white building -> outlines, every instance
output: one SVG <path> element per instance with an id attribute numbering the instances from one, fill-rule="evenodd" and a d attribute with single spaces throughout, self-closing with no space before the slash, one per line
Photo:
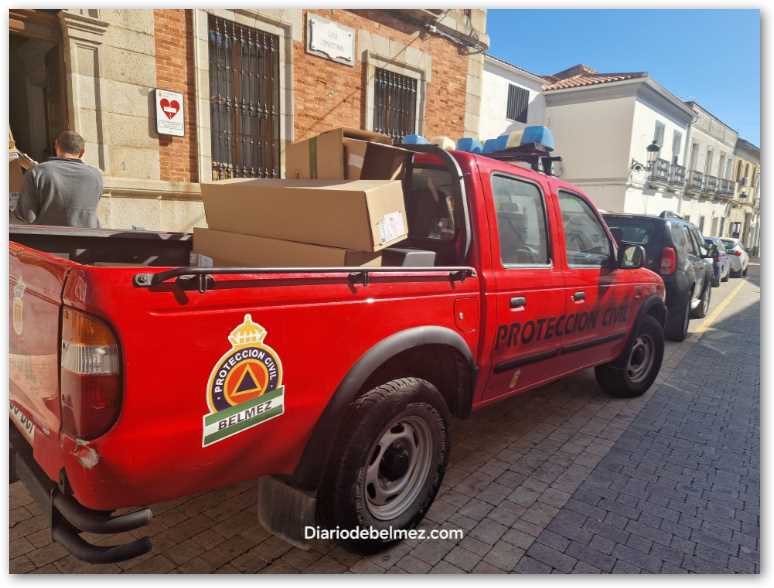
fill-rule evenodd
<path id="1" fill-rule="evenodd" d="M 546 104 L 546 123 L 554 133 L 558 154 L 563 157 L 562 178 L 581 186 L 599 207 L 609 211 L 656 215 L 665 210 L 680 213 L 685 179 L 686 144 L 690 126 L 695 115 L 691 108 L 644 72 L 614 73 L 599 73 L 585 65 L 578 65 L 546 78 L 548 82 L 544 89 Z M 649 148 L 655 153 L 649 157 Z"/>
<path id="2" fill-rule="evenodd" d="M 528 125 L 538 125 L 543 124 L 545 113 L 545 100 L 541 92 L 546 80 L 539 76 L 489 55 L 485 55 L 482 83 L 481 111 L 479 129 L 479 138 L 484 139 L 493 138 L 509 132 L 521 129 Z"/>
<path id="3" fill-rule="evenodd" d="M 697 114 L 691 127 L 687 162 L 688 174 L 684 200 L 681 214 L 696 224 L 705 235 L 722 235 L 725 221 L 729 213 L 735 187 L 731 179 L 735 147 L 737 140 L 737 132 L 694 101 L 685 103 Z"/>
<path id="4" fill-rule="evenodd" d="M 559 167 L 562 178 L 583 188 L 600 208 L 613 212 L 657 215 L 666 210 L 686 216 L 707 234 L 720 234 L 734 188 L 731 178 L 736 132 L 697 104 L 682 101 L 644 72 L 600 73 L 581 63 L 551 76 L 540 77 L 488 55 L 485 60 L 480 129 L 480 138 L 485 139 L 531 124 L 544 124 L 551 128 L 556 141 L 556 152 L 563 160 Z M 529 91 L 528 110 L 520 123 L 508 116 L 514 91 L 525 97 Z"/>

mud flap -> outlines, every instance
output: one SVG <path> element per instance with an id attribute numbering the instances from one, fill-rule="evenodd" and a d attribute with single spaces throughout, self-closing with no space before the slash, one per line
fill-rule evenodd
<path id="1" fill-rule="evenodd" d="M 275 534 L 294 546 L 304 550 L 310 550 L 310 542 L 305 538 L 304 531 L 306 526 L 314 526 L 316 522 L 316 497 L 287 484 L 278 478 L 267 476 L 259 479 L 258 484 L 258 516 L 260 524 L 267 530 Z"/>

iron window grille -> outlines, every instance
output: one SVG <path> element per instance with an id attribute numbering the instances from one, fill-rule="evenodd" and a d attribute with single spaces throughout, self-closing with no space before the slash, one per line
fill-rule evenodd
<path id="1" fill-rule="evenodd" d="M 418 81 L 414 78 L 396 73 L 382 68 L 376 68 L 374 84 L 374 108 L 373 127 L 374 131 L 383 133 L 397 139 L 416 132 L 416 122 L 418 91 Z"/>
<path id="2" fill-rule="evenodd" d="M 529 91 L 523 88 L 511 84 L 508 91 L 507 114 L 507 118 L 518 122 L 527 123 L 529 99 Z"/>
<path id="3" fill-rule="evenodd" d="M 212 167 L 212 177 L 216 180 L 237 177 L 280 177 L 280 163 L 279 37 L 275 35 L 209 15 L 209 59 Z"/>

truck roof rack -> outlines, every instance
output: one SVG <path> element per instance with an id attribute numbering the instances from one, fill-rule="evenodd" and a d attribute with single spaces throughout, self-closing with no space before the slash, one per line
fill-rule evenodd
<path id="1" fill-rule="evenodd" d="M 528 143 L 522 145 L 495 152 L 484 154 L 486 156 L 503 161 L 522 162 L 528 163 L 534 171 L 544 173 L 551 176 L 553 175 L 553 162 L 562 161 L 561 156 L 554 156 L 550 155 L 551 151 L 545 145 L 538 143 Z"/>

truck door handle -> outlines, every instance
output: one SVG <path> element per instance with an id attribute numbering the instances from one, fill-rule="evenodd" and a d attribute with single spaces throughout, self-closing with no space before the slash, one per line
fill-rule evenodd
<path id="1" fill-rule="evenodd" d="M 572 296 L 573 301 L 577 302 L 582 301 L 584 301 L 586 296 L 585 292 L 581 291 L 577 291 L 579 292 L 575 292 Z"/>
<path id="2" fill-rule="evenodd" d="M 526 300 L 525 297 L 512 297 L 510 300 L 510 307 L 513 309 L 517 309 L 524 308 L 526 304 Z"/>

